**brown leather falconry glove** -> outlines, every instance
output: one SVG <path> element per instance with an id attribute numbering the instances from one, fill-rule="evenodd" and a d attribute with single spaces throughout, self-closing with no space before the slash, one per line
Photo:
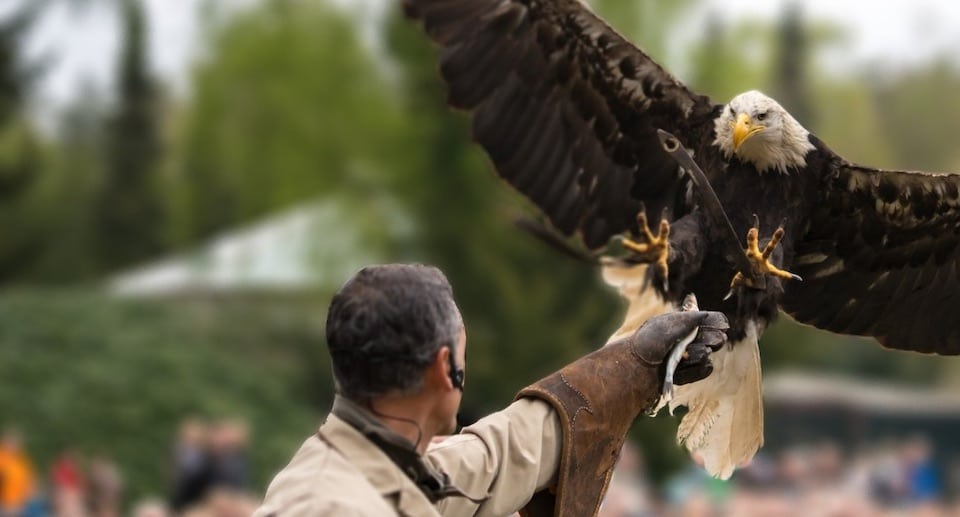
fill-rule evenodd
<path id="1" fill-rule="evenodd" d="M 561 516 L 583 517 L 597 514 L 627 432 L 636 416 L 654 407 L 661 394 L 668 355 L 678 343 L 690 341 L 685 354 L 674 375 L 674 384 L 685 384 L 705 378 L 713 371 L 708 354 L 723 345 L 726 339 L 727 320 L 721 312 L 688 311 L 664 314 L 650 319 L 632 335 L 607 345 L 520 391 L 518 396 L 539 398 L 549 402 L 560 415 L 562 428 L 562 454 L 556 485 L 535 495 L 522 513 L 530 517 Z"/>

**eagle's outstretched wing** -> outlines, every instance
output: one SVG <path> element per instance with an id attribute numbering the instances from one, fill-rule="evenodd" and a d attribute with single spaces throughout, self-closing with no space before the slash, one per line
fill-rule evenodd
<path id="1" fill-rule="evenodd" d="M 675 162 L 660 149 L 656 128 L 683 133 L 700 142 L 712 128 L 713 107 L 706 97 L 696 95 L 598 18 L 580 0 L 403 0 L 407 15 L 421 20 L 426 31 L 442 48 L 440 71 L 448 86 L 449 104 L 473 112 L 473 137 L 487 151 L 499 175 L 534 202 L 565 236 L 580 232 L 585 245 L 593 250 L 606 244 L 612 235 L 636 229 L 636 213 L 643 201 L 652 220 L 659 218 L 661 209 L 669 207 L 675 216 L 682 215 L 684 185 Z"/>
<path id="2" fill-rule="evenodd" d="M 960 354 L 960 181 L 960 175 L 938 175 L 929 173 L 885 171 L 853 165 L 837 158 L 821 189 L 821 198 L 815 206 L 806 235 L 798 244 L 793 271 L 801 275 L 805 281 L 788 284 L 783 301 L 784 309 L 799 321 L 839 333 L 872 336 L 888 347 L 928 353 Z"/>

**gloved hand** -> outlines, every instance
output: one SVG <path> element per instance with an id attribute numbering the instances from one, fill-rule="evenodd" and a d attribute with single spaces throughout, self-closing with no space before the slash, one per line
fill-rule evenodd
<path id="1" fill-rule="evenodd" d="M 556 486 L 550 494 L 536 497 L 537 503 L 527 507 L 527 515 L 557 515 L 554 510 L 559 508 L 563 515 L 595 515 L 603 498 L 619 452 L 631 424 L 638 415 L 655 407 L 664 389 L 664 380 L 671 353 L 678 344 L 687 343 L 686 356 L 676 366 L 673 381 L 678 384 L 700 380 L 713 372 L 709 353 L 725 344 L 728 322 L 722 313 L 697 311 L 694 298 L 684 310 L 651 318 L 633 334 L 610 343 L 522 390 L 518 396 L 539 398 L 550 404 L 560 416 L 563 448 Z"/>
<path id="2" fill-rule="evenodd" d="M 679 385 L 695 382 L 709 376 L 713 369 L 710 359 L 710 353 L 719 349 L 726 341 L 726 331 L 729 327 L 726 317 L 719 312 L 692 310 L 668 313 L 651 318 L 633 334 L 606 346 L 628 346 L 634 348 L 639 359 L 649 366 L 657 367 L 661 382 L 666 372 L 667 359 L 674 347 L 695 334 L 677 368 L 674 374 L 673 383 Z"/>

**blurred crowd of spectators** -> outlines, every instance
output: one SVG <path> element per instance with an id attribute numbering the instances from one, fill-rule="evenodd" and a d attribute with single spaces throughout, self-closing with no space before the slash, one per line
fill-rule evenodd
<path id="1" fill-rule="evenodd" d="M 711 478 L 698 466 L 692 465 L 668 481 L 660 492 L 651 489 L 639 453 L 628 443 L 623 452 L 599 517 L 641 517 L 664 516 L 693 517 L 746 516 L 799 516 L 861 517 L 884 516 L 960 516 L 960 505 L 948 503 L 944 480 L 934 461 L 934 452 L 929 442 L 921 436 L 884 444 L 849 455 L 834 443 L 823 443 L 813 446 L 794 446 L 774 455 L 761 452 L 750 465 L 741 469 L 727 482 Z"/>
<path id="2" fill-rule="evenodd" d="M 948 502 L 945 477 L 935 462 L 935 450 L 923 436 L 878 445 L 852 454 L 833 443 L 792 447 L 775 454 L 763 452 L 726 482 L 711 478 L 699 467 L 692 464 L 664 484 L 661 490 L 652 488 L 641 454 L 630 444 L 625 445 L 599 517 L 829 516 L 833 517 L 912 516 L 960 516 L 960 505 Z M 135 517 L 247 517 L 254 511 L 263 487 L 251 487 L 247 452 L 249 444 L 247 425 L 233 420 L 210 422 L 190 418 L 182 423 L 172 445 L 170 487 L 167 496 L 124 503 L 124 481 L 118 466 L 107 456 L 83 457 L 80 450 L 65 448 L 43 473 L 34 468 L 20 434 L 9 430 L 0 437 L 0 517 L 22 516 L 109 517 L 128 515 Z"/>
<path id="3" fill-rule="evenodd" d="M 84 465 L 77 452 L 70 448 L 64 449 L 51 465 L 48 477 L 40 477 L 24 447 L 23 438 L 17 430 L 6 430 L 0 438 L 0 515 L 27 517 L 53 515 L 69 517 L 114 517 L 122 515 L 121 511 L 123 483 L 119 470 L 112 460 L 103 456 L 94 456 Z"/>
<path id="4" fill-rule="evenodd" d="M 149 498 L 133 502 L 128 508 L 124 508 L 124 484 L 120 469 L 110 458 L 102 456 L 83 457 L 80 452 L 72 448 L 64 449 L 45 472 L 38 470 L 28 454 L 21 434 L 12 430 L 5 431 L 0 439 L 0 517 L 42 517 L 50 515 L 61 517 L 118 517 L 122 515 L 137 517 L 168 517 L 175 515 L 194 517 L 249 517 L 259 501 L 251 492 L 247 454 L 248 430 L 244 423 L 232 420 L 212 422 L 190 419 L 183 422 L 174 443 L 170 462 L 171 472 L 170 489 L 166 497 Z"/>

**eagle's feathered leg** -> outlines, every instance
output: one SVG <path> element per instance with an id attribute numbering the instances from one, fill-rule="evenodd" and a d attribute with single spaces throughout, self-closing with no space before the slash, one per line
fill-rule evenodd
<path id="1" fill-rule="evenodd" d="M 774 265 L 769 259 L 783 238 L 785 232 L 782 225 L 777 228 L 762 251 L 759 247 L 759 229 L 758 224 L 748 230 L 747 237 L 747 246 L 745 253 L 751 265 L 751 271 L 746 274 L 739 270 L 732 279 L 729 292 L 724 299 L 730 298 L 737 287 L 742 285 L 751 288 L 763 289 L 763 286 L 755 285 L 755 279 L 759 279 L 769 275 L 786 280 L 792 280 L 803 281 L 800 276 L 781 269 Z"/>
<path id="2" fill-rule="evenodd" d="M 670 246 L 669 242 L 670 230 L 670 224 L 666 218 L 662 219 L 659 226 L 658 232 L 655 236 L 648 223 L 645 207 L 641 207 L 637 215 L 638 227 L 644 242 L 637 242 L 625 237 L 620 238 L 622 245 L 634 254 L 634 261 L 652 264 L 659 278 L 662 279 L 664 292 L 669 291 L 669 270 Z"/>

